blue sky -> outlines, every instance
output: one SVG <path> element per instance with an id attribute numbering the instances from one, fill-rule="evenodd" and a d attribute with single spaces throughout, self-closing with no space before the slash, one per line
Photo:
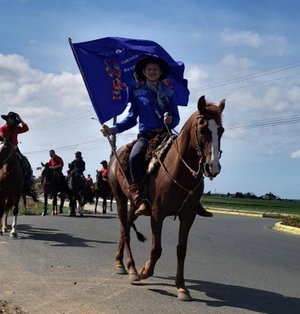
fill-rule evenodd
<path id="1" fill-rule="evenodd" d="M 250 192 L 260 195 L 271 192 L 283 198 L 300 198 L 300 140 L 300 65 L 299 20 L 300 4 L 296 1 L 263 0 L 241 1 L 157 1 L 53 0 L 0 0 L 0 110 L 2 114 L 10 110 L 19 112 L 29 124 L 30 132 L 20 136 L 20 148 L 28 157 L 34 168 L 49 159 L 48 150 L 54 147 L 67 163 L 73 159 L 75 151 L 81 150 L 87 163 L 87 172 L 94 177 L 100 161 L 108 158 L 110 150 L 106 139 L 100 135 L 98 123 L 90 118 L 95 116 L 67 40 L 70 35 L 75 43 L 110 36 L 127 37 L 153 40 L 159 43 L 177 60 L 184 61 L 186 68 L 185 75 L 188 80 L 191 93 L 189 107 L 180 108 L 181 120 L 180 128 L 189 115 L 195 111 L 198 96 L 205 95 L 208 100 L 216 102 L 226 97 L 224 116 L 225 132 L 222 143 L 222 173 L 212 182 L 206 180 L 205 190 L 215 192 Z M 133 129 L 118 136 L 118 146 L 135 138 L 137 130 Z"/>

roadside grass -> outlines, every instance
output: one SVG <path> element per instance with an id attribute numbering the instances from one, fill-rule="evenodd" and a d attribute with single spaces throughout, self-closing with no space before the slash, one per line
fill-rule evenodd
<path id="1" fill-rule="evenodd" d="M 291 215 L 300 215 L 300 201 L 296 200 L 272 200 L 237 198 L 233 198 L 222 196 L 212 196 L 204 195 L 201 199 L 202 204 L 207 208 L 221 208 L 225 209 L 241 211 L 245 211 L 274 214 Z"/>
<path id="2" fill-rule="evenodd" d="M 19 210 L 19 214 L 22 215 L 42 215 L 42 214 L 44 210 L 44 205 L 42 201 L 39 201 L 35 203 L 31 198 L 27 198 L 26 203 L 27 201 L 26 207 L 26 211 L 24 205 L 24 204 L 22 200 L 20 201 Z M 52 210 L 52 204 L 49 203 L 48 206 L 48 214 L 51 214 Z M 68 209 L 67 207 L 63 207 L 63 213 L 66 214 L 68 213 Z"/>

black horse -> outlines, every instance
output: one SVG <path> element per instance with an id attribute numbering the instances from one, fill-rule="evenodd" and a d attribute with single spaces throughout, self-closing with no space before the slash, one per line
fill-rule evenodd
<path id="1" fill-rule="evenodd" d="M 99 198 L 103 198 L 102 207 L 102 213 L 106 215 L 107 209 L 107 199 L 110 199 L 110 211 L 112 211 L 113 194 L 110 186 L 107 180 L 104 180 L 100 171 L 97 171 L 96 180 L 96 181 L 94 185 L 94 195 L 96 200 L 95 203 L 95 208 L 94 212 L 96 215 L 97 211 L 97 207 Z"/>
<path id="2" fill-rule="evenodd" d="M 67 182 L 68 184 L 69 206 L 70 210 L 69 212 L 69 216 L 76 216 L 76 215 L 77 201 L 78 203 L 78 209 L 80 216 L 83 216 L 84 208 L 84 206 L 86 203 L 87 188 L 88 189 L 84 176 L 75 171 L 72 171 L 68 176 Z"/>
<path id="3" fill-rule="evenodd" d="M 49 195 L 52 199 L 52 214 L 57 216 L 58 212 L 58 206 L 57 202 L 58 196 L 60 199 L 59 214 L 63 213 L 63 209 L 65 197 L 66 189 L 66 182 L 61 180 L 66 180 L 65 178 L 61 179 L 59 173 L 53 169 L 49 167 L 48 163 L 44 164 L 42 162 L 43 169 L 41 175 L 41 180 L 44 197 L 44 209 L 43 216 L 47 215 L 48 199 Z"/>

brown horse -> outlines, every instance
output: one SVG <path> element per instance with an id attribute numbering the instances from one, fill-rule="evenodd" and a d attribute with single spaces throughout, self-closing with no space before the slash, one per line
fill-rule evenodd
<path id="1" fill-rule="evenodd" d="M 0 142 L 0 234 L 3 234 L 3 225 L 2 221 L 4 213 L 8 213 L 11 208 L 14 216 L 10 236 L 16 238 L 17 234 L 16 227 L 17 229 L 17 217 L 19 209 L 19 201 L 21 196 L 21 192 L 23 187 L 23 177 L 22 170 L 20 164 L 17 159 L 15 146 L 6 140 Z"/>
<path id="2" fill-rule="evenodd" d="M 178 136 L 173 142 L 164 160 L 160 160 L 160 167 L 149 179 L 148 193 L 151 206 L 152 247 L 149 259 L 138 273 L 136 269 L 130 245 L 130 229 L 135 218 L 133 205 L 127 213 L 128 187 L 115 156 L 111 159 L 108 169 L 108 176 L 117 204 L 118 213 L 121 225 L 120 232 L 120 239 L 116 255 L 116 270 L 118 274 L 127 274 L 123 262 L 124 248 L 128 256 L 127 265 L 129 277 L 132 282 L 147 278 L 153 275 L 156 262 L 160 258 L 162 250 L 161 245 L 161 232 L 164 219 L 168 216 L 178 216 L 180 221 L 178 246 L 177 247 L 177 263 L 176 284 L 178 291 L 178 299 L 186 301 L 191 299 L 189 292 L 185 287 L 184 272 L 184 266 L 189 232 L 197 213 L 197 209 L 204 188 L 203 175 L 211 179 L 218 175 L 221 169 L 219 159 L 221 154 L 220 141 L 223 131 L 221 114 L 225 106 L 225 100 L 221 101 L 218 105 L 206 103 L 204 95 L 198 99 L 198 111 L 191 115 L 186 122 Z M 121 147 L 118 152 L 119 155 L 125 148 Z"/>

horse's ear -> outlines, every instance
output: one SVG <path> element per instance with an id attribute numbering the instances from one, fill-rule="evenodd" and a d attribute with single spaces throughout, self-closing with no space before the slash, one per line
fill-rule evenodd
<path id="1" fill-rule="evenodd" d="M 41 163 L 42 167 L 45 167 L 45 165 L 42 161 Z"/>
<path id="2" fill-rule="evenodd" d="M 200 97 L 198 101 L 198 111 L 202 114 L 204 114 L 206 106 L 206 102 L 205 97 L 204 95 Z"/>
<path id="3" fill-rule="evenodd" d="M 97 169 L 96 171 L 97 175 L 99 172 Z"/>
<path id="4" fill-rule="evenodd" d="M 222 100 L 221 100 L 218 106 L 221 113 L 222 111 L 223 113 L 223 111 L 225 107 L 225 101 L 227 100 L 224 99 Z"/>

